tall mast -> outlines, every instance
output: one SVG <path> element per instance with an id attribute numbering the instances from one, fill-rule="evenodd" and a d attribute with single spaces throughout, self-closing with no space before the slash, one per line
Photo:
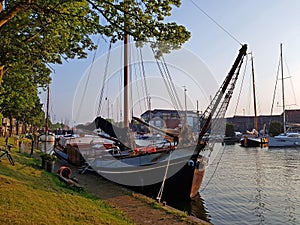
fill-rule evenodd
<path id="1" fill-rule="evenodd" d="M 282 96 L 283 112 L 283 130 L 285 134 L 286 132 L 286 120 L 285 107 L 285 103 L 284 88 L 284 84 L 283 69 L 283 61 L 282 46 L 282 42 L 280 45 L 280 57 L 281 65 L 282 85 Z"/>
<path id="2" fill-rule="evenodd" d="M 48 133 L 48 124 L 49 110 L 49 98 L 50 92 L 49 85 L 48 83 L 47 91 L 47 95 L 46 110 L 46 114 L 45 127 L 45 131 L 47 135 Z"/>
<path id="3" fill-rule="evenodd" d="M 128 128 L 129 126 L 129 109 L 128 105 L 129 105 L 128 101 L 129 97 L 129 54 L 128 39 L 128 35 L 129 34 L 125 33 L 124 40 L 124 127 Z"/>
<path id="4" fill-rule="evenodd" d="M 251 58 L 252 74 L 252 81 L 253 91 L 253 95 L 254 111 L 254 127 L 258 132 L 258 120 L 257 116 L 256 101 L 255 83 L 254 74 L 254 66 L 253 57 L 251 53 Z"/>

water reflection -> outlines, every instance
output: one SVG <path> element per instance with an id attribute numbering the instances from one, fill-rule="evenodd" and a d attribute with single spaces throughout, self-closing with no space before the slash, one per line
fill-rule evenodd
<path id="1" fill-rule="evenodd" d="M 204 201 L 199 193 L 190 201 L 184 202 L 169 202 L 169 203 L 171 206 L 180 210 L 188 213 L 188 214 L 198 218 L 207 222 L 210 222 L 210 217 L 208 212 L 205 206 Z"/>
<path id="2" fill-rule="evenodd" d="M 205 200 L 205 208 L 209 213 L 210 222 L 216 225 L 221 224 L 294 224 L 300 224 L 300 151 L 295 149 L 278 149 L 274 150 L 258 148 L 243 149 L 238 145 L 228 146 L 227 145 L 223 156 L 207 169 L 204 184 L 209 180 L 211 181 L 205 190 L 200 194 Z M 215 172 L 216 164 L 218 166 Z"/>
<path id="3" fill-rule="evenodd" d="M 264 181 L 265 180 L 264 175 L 264 171 L 262 167 L 262 163 L 260 159 L 260 155 L 256 150 L 256 154 L 254 155 L 255 159 L 255 177 L 256 189 L 255 187 L 256 193 L 254 199 L 256 206 L 254 209 L 254 213 L 258 220 L 258 224 L 264 224 L 265 218 L 266 205 L 264 202 L 265 198 L 264 193 L 265 186 Z"/>
<path id="4" fill-rule="evenodd" d="M 296 209 L 297 207 L 297 201 L 299 204 L 300 200 L 299 197 L 297 200 L 297 195 L 294 194 L 298 192 L 299 192 L 300 185 L 299 182 L 299 174 L 296 172 L 300 170 L 297 168 L 297 164 L 299 168 L 299 162 L 294 156 L 294 154 L 292 154 L 288 151 L 284 151 L 284 156 L 286 160 L 283 166 L 284 170 L 283 172 L 284 178 L 284 182 L 286 187 L 286 191 L 284 201 L 285 208 L 284 206 L 285 215 L 288 217 L 288 221 L 294 224 L 296 223 L 297 217 L 298 216 L 299 217 L 300 216 L 299 205 L 298 206 L 298 210 Z M 297 189 L 295 188 L 298 187 Z"/>

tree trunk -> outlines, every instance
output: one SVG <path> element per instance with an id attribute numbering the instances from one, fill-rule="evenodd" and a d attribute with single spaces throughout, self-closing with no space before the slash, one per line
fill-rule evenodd
<path id="1" fill-rule="evenodd" d="M 0 66 L 0 86 L 1 86 L 4 73 L 4 65 Z"/>
<path id="2" fill-rule="evenodd" d="M 17 120 L 16 129 L 16 135 L 19 135 L 19 120 Z"/>
<path id="3" fill-rule="evenodd" d="M 9 117 L 10 121 L 10 125 L 9 136 L 10 138 L 12 136 L 13 124 L 13 117 L 11 116 Z"/>

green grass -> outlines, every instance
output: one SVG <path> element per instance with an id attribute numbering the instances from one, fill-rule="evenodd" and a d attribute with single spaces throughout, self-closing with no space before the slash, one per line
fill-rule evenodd
<path id="1" fill-rule="evenodd" d="M 49 173 L 41 169 L 39 160 L 29 157 L 29 155 L 24 153 L 18 153 L 18 149 L 12 147 L 11 154 L 15 162 L 15 166 L 11 165 L 6 157 L 2 158 L 0 164 L 0 224 L 119 224 L 133 224 L 125 215 L 106 204 L 102 200 L 95 197 L 84 191 L 73 190 L 68 187 L 54 174 Z M 0 146 L 4 146 L 4 139 L 0 137 Z M 12 139 L 9 143 L 13 143 Z"/>

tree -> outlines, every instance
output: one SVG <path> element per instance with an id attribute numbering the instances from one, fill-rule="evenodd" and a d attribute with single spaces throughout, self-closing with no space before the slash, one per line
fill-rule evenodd
<path id="1" fill-rule="evenodd" d="M 26 75 L 17 74 L 13 76 L 5 76 L 3 84 L 0 91 L 0 112 L 6 117 L 10 118 L 10 119 L 14 118 L 19 121 L 26 122 L 32 124 L 35 119 L 41 116 L 42 111 L 39 96 L 38 98 L 37 85 L 30 79 L 30 76 Z"/>
<path id="2" fill-rule="evenodd" d="M 87 56 L 85 50 L 91 50 L 96 48 L 89 35 L 96 34 L 99 26 L 99 17 L 95 13 L 91 13 L 87 2 L 77 1 L 71 1 L 53 0 L 51 1 L 26 1 L 31 7 L 24 7 L 24 10 L 19 12 L 1 27 L 0 32 L 2 39 L 0 46 L 1 50 L 0 59 L 0 75 L 4 75 L 7 71 L 11 71 L 10 75 L 20 72 L 24 73 L 24 69 L 29 74 L 34 75 L 36 80 L 40 81 L 42 85 L 48 84 L 50 72 L 49 64 L 54 63 L 62 63 L 62 59 L 75 58 L 83 58 Z M 23 5 L 22 1 L 8 1 L 5 10 L 0 15 L 5 14 L 7 11 L 14 10 L 16 5 Z M 13 30 L 17 32 L 10 32 Z"/>
<path id="3" fill-rule="evenodd" d="M 283 124 L 281 122 L 277 121 L 272 121 L 270 124 L 269 131 L 270 132 L 268 132 L 270 136 L 274 136 L 278 135 L 283 132 Z"/>
<path id="4" fill-rule="evenodd" d="M 2 52 L 0 56 L 0 80 L 7 70 L 21 66 L 32 70 L 33 74 L 36 74 L 36 70 L 44 71 L 38 75 L 49 76 L 50 71 L 46 69 L 49 63 L 62 63 L 62 59 L 68 60 L 76 57 L 83 58 L 87 55 L 86 50 L 92 50 L 96 47 L 90 37 L 94 34 L 100 34 L 110 38 L 115 41 L 124 39 L 124 33 L 130 34 L 137 41 L 149 41 L 149 38 L 153 40 L 153 47 L 157 49 L 157 54 L 160 55 L 165 52 L 178 48 L 189 39 L 190 34 L 184 27 L 171 22 L 166 24 L 163 21 L 165 17 L 169 16 L 173 6 L 180 7 L 180 0 L 168 0 L 164 1 L 152 0 L 137 1 L 133 0 L 116 1 L 110 0 L 89 0 L 85 1 L 73 0 L 28 0 L 26 1 L 16 0 L 1 1 L 5 3 L 3 9 L 0 13 L 0 33 L 3 41 L 0 43 L 0 47 Z"/>
<path id="5" fill-rule="evenodd" d="M 21 118 L 21 112 L 28 112 L 28 108 L 35 108 L 34 102 L 24 102 L 24 97 L 13 86 L 23 81 L 28 85 L 25 89 L 44 87 L 50 83 L 51 64 L 61 64 L 65 60 L 77 58 L 85 58 L 88 51 L 93 50 L 97 47 L 90 36 L 99 34 L 115 42 L 124 39 L 125 34 L 131 35 L 135 41 L 140 41 L 140 45 L 146 41 L 150 41 L 158 56 L 171 50 L 179 48 L 190 38 L 190 34 L 184 27 L 173 22 L 165 23 L 163 19 L 171 15 L 172 6 L 180 7 L 180 0 L 145 0 L 141 1 L 131 0 L 118 1 L 112 0 L 89 0 L 85 1 L 79 0 L 8 0 L 0 2 L 0 33 L 1 37 L 0 48 L 0 88 L 2 81 L 7 82 L 1 92 L 7 94 L 0 106 L 0 111 Z M 15 77 L 16 82 L 8 81 L 7 77 Z M 32 88 L 27 82 L 32 82 Z"/>
<path id="6" fill-rule="evenodd" d="M 226 123 L 225 134 L 226 137 L 234 137 L 235 136 L 234 129 L 234 125 L 231 123 Z"/>

